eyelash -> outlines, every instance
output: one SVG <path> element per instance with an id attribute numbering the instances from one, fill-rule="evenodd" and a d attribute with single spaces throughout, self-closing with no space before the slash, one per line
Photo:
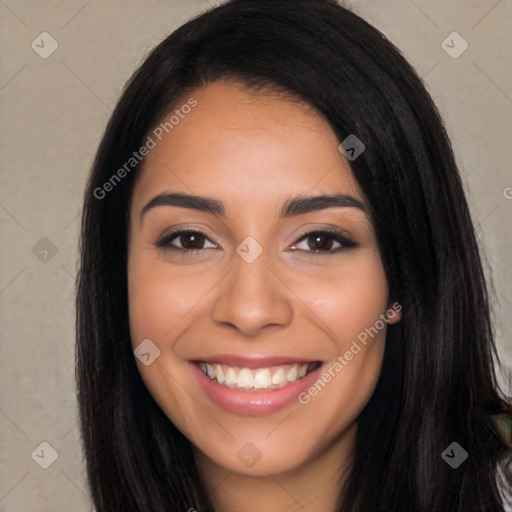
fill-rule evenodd
<path id="1" fill-rule="evenodd" d="M 342 246 L 334 249 L 311 251 L 304 251 L 310 253 L 313 257 L 324 255 L 331 255 L 339 253 L 347 249 L 358 247 L 359 244 L 341 232 L 327 229 L 308 231 L 302 234 L 298 240 L 294 245 L 302 241 L 315 235 L 328 235 Z M 180 252 L 183 255 L 191 256 L 208 249 L 184 249 L 171 245 L 171 241 L 180 236 L 186 234 L 195 234 L 203 237 L 210 242 L 213 243 L 202 231 L 187 229 L 183 229 L 174 231 L 170 233 L 162 235 L 154 244 L 156 247 Z"/>

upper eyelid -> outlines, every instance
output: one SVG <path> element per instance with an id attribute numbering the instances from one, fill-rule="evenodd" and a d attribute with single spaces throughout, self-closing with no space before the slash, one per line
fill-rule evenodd
<path id="1" fill-rule="evenodd" d="M 157 240 L 162 240 L 171 237 L 171 239 L 182 233 L 195 233 L 199 234 L 203 236 L 211 242 L 213 243 L 220 244 L 217 242 L 210 236 L 201 229 L 195 228 L 178 228 L 166 230 L 159 236 Z"/>
<path id="2" fill-rule="evenodd" d="M 155 243 L 157 246 L 161 244 L 162 246 L 167 245 L 170 241 L 176 239 L 180 234 L 187 233 L 192 233 L 201 235 L 210 242 L 220 246 L 223 246 L 218 242 L 217 242 L 209 236 L 203 231 L 199 229 L 189 228 L 179 228 L 175 229 L 171 229 L 170 232 L 164 231 L 164 233 L 158 237 Z M 195 249 L 189 249 L 189 251 L 193 251 Z"/>

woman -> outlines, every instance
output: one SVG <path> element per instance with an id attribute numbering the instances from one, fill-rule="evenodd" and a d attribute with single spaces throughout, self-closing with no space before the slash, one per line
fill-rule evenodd
<path id="1" fill-rule="evenodd" d="M 362 19 L 330 0 L 234 0 L 183 25 L 155 48 L 128 83 L 108 125 L 96 157 L 85 195 L 77 302 L 77 379 L 83 441 L 92 498 L 97 511 L 259 510 L 444 511 L 503 511 L 512 476 L 506 441 L 507 402 L 496 381 L 493 358 L 495 351 L 486 286 L 474 231 L 454 157 L 441 118 L 417 75 L 385 37 Z"/>

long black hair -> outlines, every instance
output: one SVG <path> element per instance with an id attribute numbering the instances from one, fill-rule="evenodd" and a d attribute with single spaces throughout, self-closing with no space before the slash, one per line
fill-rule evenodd
<path id="1" fill-rule="evenodd" d="M 392 296 L 403 306 L 403 320 L 389 327 L 381 375 L 372 398 L 359 417 L 355 455 L 346 484 L 339 491 L 338 509 L 354 512 L 393 511 L 433 512 L 503 511 L 504 491 L 512 482 L 511 454 L 486 425 L 486 415 L 503 412 L 508 404 L 496 380 L 495 365 L 499 364 L 491 321 L 488 292 L 472 221 L 451 146 L 441 118 L 421 80 L 392 43 L 364 20 L 332 0 L 234 0 L 194 18 L 160 42 L 130 79 L 109 121 L 95 159 L 85 194 L 81 239 L 81 264 L 77 282 L 77 361 L 76 372 L 81 429 L 89 486 L 97 512 L 213 511 L 213 506 L 194 461 L 190 443 L 175 427 L 152 398 L 139 375 L 130 341 L 126 275 L 128 211 L 133 188 L 144 159 L 131 168 L 126 166 L 154 128 L 185 94 L 219 79 L 236 80 L 255 90 L 278 91 L 308 103 L 325 117 L 341 142 L 353 133 L 365 144 L 366 149 L 350 166 L 365 197 Z M 454 470 L 440 455 L 454 441 L 468 453 L 468 458 Z"/>

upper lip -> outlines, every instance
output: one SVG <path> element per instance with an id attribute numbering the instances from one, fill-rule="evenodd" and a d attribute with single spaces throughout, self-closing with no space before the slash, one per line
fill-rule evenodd
<path id="1" fill-rule="evenodd" d="M 219 354 L 201 358 L 194 359 L 192 362 L 197 363 L 203 362 L 211 364 L 217 363 L 242 368 L 261 368 L 287 364 L 303 364 L 315 362 L 320 362 L 316 359 L 307 359 L 285 356 L 252 355 L 248 356 L 231 354 Z"/>

